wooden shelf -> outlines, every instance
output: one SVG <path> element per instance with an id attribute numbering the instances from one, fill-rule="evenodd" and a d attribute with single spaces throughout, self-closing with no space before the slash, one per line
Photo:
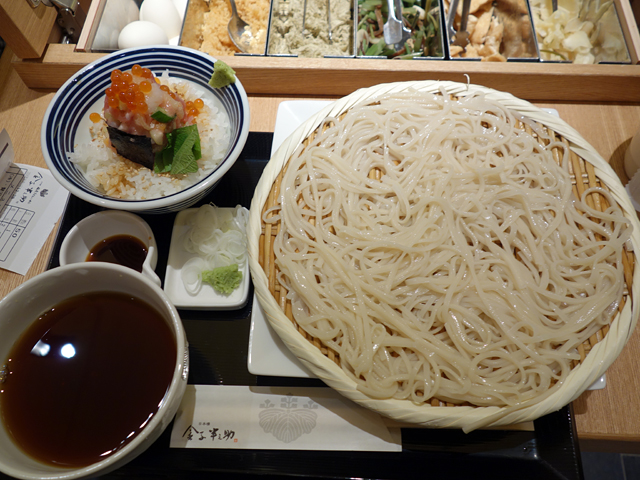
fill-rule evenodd
<path id="1" fill-rule="evenodd" d="M 253 95 L 298 96 L 343 96 L 361 88 L 383 83 L 418 80 L 444 80 L 473 83 L 508 92 L 516 96 L 530 101 L 625 102 L 640 103 L 640 35 L 629 0 L 614 0 L 631 58 L 631 64 L 593 65 L 580 65 L 543 62 L 515 62 L 499 63 L 468 60 L 433 60 L 419 59 L 406 61 L 381 59 L 349 58 L 324 58 L 312 59 L 289 57 L 249 56 L 219 57 L 234 68 L 248 93 Z M 91 43 L 106 0 L 92 0 L 79 45 L 50 43 L 39 58 L 28 58 L 15 54 L 12 64 L 28 88 L 54 90 L 60 88 L 65 81 L 84 66 L 105 54 L 81 52 Z"/>
<path id="2" fill-rule="evenodd" d="M 248 93 L 256 95 L 277 95 L 340 96 L 348 94 L 357 89 L 381 83 L 416 80 L 446 80 L 473 83 L 508 92 L 529 101 L 640 102 L 640 65 L 583 65 L 521 62 L 499 63 L 472 61 L 438 61 L 422 60 L 404 61 L 354 58 L 346 59 L 306 59 L 279 57 L 234 56 L 220 58 L 234 68 Z M 75 52 L 74 45 L 50 44 L 40 59 L 21 59 L 14 57 L 13 66 L 28 87 L 34 89 L 57 89 L 72 75 L 90 62 L 100 58 L 103 54 Z"/>

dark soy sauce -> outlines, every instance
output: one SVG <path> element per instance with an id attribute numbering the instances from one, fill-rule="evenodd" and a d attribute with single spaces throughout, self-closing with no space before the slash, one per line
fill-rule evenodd
<path id="1" fill-rule="evenodd" d="M 115 235 L 102 240 L 92 247 L 87 257 L 86 261 L 97 261 L 120 264 L 136 270 L 142 273 L 142 266 L 147 254 L 147 246 L 139 239 L 130 235 L 123 234 L 121 235 Z"/>
<path id="2" fill-rule="evenodd" d="M 62 466 L 85 466 L 101 460 L 120 449 L 134 438 L 157 412 L 172 379 L 177 352 L 173 333 L 161 314 L 145 302 L 124 293 L 100 292 L 73 297 L 62 302 L 40 316 L 25 332 L 13 347 L 6 362 L 9 372 L 4 383 L 0 383 L 0 410 L 4 423 L 14 440 L 27 454 L 44 463 Z"/>

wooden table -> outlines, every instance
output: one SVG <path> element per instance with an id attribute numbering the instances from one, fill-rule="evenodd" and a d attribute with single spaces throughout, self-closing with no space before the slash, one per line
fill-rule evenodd
<path id="1" fill-rule="evenodd" d="M 640 329 L 637 329 L 620 356 L 607 372 L 607 387 L 602 390 L 585 392 L 574 404 L 577 428 L 582 448 L 640 453 L 640 353 Z M 632 137 L 640 128 L 640 104 L 557 103 L 536 103 L 537 106 L 557 109 L 561 117 L 587 139 L 603 157 L 609 161 L 624 183 L 628 181 L 623 168 L 624 153 Z M 12 67 L 10 61 L 12 53 L 7 47 L 0 61 L 0 128 L 6 128 L 12 140 L 17 163 L 29 164 L 45 167 L 40 147 L 40 127 L 46 109 L 54 92 L 36 91 L 27 88 Z M 278 105 L 284 100 L 301 99 L 297 97 L 250 96 L 249 100 L 251 113 L 250 131 L 273 132 Z M 0 269 L 0 299 L 30 278 L 45 270 L 55 237 L 55 230 L 49 237 L 27 274 L 23 276 Z"/>

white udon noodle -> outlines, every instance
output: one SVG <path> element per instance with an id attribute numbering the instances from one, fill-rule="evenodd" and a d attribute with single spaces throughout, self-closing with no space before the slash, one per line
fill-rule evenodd
<path id="1" fill-rule="evenodd" d="M 517 128 L 514 113 L 480 95 L 452 101 L 444 95 L 411 92 L 378 98 L 375 103 L 351 108 L 342 119 L 327 118 L 307 148 L 300 146 L 290 159 L 282 181 L 280 204 L 265 214 L 265 222 L 282 221 L 274 245 L 280 283 L 287 289 L 297 324 L 339 354 L 341 367 L 369 397 L 407 399 L 419 404 L 433 398 L 458 403 L 519 407 L 540 401 L 564 380 L 579 357 L 576 347 L 609 322 L 619 307 L 623 289 L 622 251 L 631 229 L 613 198 L 603 189 L 589 189 L 580 200 L 574 197 L 569 173 L 555 162 L 550 148 L 559 147 L 567 163 L 568 151 L 561 142 L 551 142 L 546 148 L 532 135 Z M 586 198 L 597 190 L 612 206 L 602 212 L 590 207 Z M 383 172 L 380 180 L 369 177 L 373 168 Z M 532 125 L 537 136 L 549 138 L 539 127 Z"/>

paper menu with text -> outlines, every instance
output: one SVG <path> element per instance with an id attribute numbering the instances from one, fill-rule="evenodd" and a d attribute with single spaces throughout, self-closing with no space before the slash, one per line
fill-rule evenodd
<path id="1" fill-rule="evenodd" d="M 14 151 L 7 131 L 3 130 L 0 134 L 0 268 L 25 275 L 63 212 L 69 193 L 53 177 L 47 169 L 14 163 Z"/>

